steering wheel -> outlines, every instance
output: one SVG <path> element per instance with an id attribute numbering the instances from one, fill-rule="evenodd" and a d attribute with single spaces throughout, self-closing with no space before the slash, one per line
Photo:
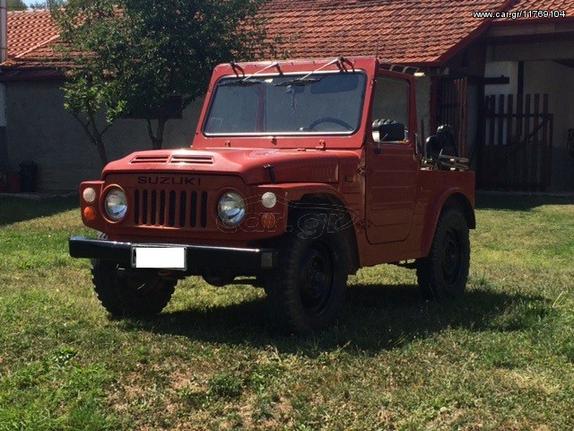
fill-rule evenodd
<path id="1" fill-rule="evenodd" d="M 310 124 L 308 128 L 311 130 L 315 129 L 319 124 L 326 123 L 331 123 L 336 124 L 344 128 L 349 131 L 353 131 L 353 127 L 344 121 L 333 117 L 325 117 L 317 120 Z"/>

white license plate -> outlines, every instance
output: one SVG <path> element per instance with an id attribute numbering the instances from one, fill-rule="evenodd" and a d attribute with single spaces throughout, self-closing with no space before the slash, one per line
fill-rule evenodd
<path id="1" fill-rule="evenodd" d="M 175 247 L 164 248 L 156 247 L 137 247 L 133 249 L 133 257 L 134 267 L 137 269 L 161 269 L 186 270 L 186 252 L 185 248 Z"/>

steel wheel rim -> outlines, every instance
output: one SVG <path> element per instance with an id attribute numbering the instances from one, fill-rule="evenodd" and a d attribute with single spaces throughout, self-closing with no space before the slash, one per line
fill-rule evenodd
<path id="1" fill-rule="evenodd" d="M 444 253 L 442 261 L 442 265 L 443 277 L 448 285 L 454 285 L 458 281 L 462 266 L 462 246 L 460 238 L 456 231 L 452 229 L 447 231 L 445 241 Z"/>
<path id="2" fill-rule="evenodd" d="M 138 274 L 129 270 L 124 269 L 117 265 L 115 271 L 118 277 L 123 283 L 122 290 L 130 291 L 139 295 L 144 295 L 156 291 L 159 286 L 161 280 L 159 276 L 150 277 L 146 274 Z"/>
<path id="3" fill-rule="evenodd" d="M 326 246 L 320 243 L 314 243 L 306 252 L 304 256 L 299 276 L 300 296 L 303 307 L 307 310 L 319 314 L 324 311 L 331 297 L 333 289 L 334 273 L 334 266 L 331 254 Z"/>

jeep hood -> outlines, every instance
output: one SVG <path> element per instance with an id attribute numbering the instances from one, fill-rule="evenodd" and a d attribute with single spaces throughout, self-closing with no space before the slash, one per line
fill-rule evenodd
<path id="1" fill-rule="evenodd" d="M 165 150 L 138 152 L 108 164 L 103 171 L 103 178 L 110 174 L 126 173 L 160 173 L 235 175 L 240 176 L 246 184 L 252 185 L 269 183 L 274 181 L 278 183 L 295 182 L 307 182 L 338 183 L 341 169 L 345 165 L 355 170 L 360 159 L 356 152 L 344 150 L 249 149 L 218 149 L 216 150 Z"/>

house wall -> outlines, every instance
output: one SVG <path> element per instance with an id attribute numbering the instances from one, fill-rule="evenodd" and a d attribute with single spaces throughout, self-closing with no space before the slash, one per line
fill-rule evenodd
<path id="1" fill-rule="evenodd" d="M 488 49 L 488 61 L 524 61 L 547 60 L 565 59 L 566 60 L 574 58 L 574 42 L 570 39 L 564 37 L 563 40 L 544 40 L 529 42 L 500 42 L 491 44 Z"/>
<path id="2" fill-rule="evenodd" d="M 549 94 L 549 110 L 554 116 L 554 130 L 552 168 L 552 190 L 560 191 L 565 190 L 574 190 L 574 159 L 568 154 L 567 145 L 568 129 L 574 129 L 574 111 L 571 106 L 574 95 L 574 68 L 567 67 L 552 61 L 531 61 L 525 62 L 524 79 L 525 94 Z"/>
<path id="3" fill-rule="evenodd" d="M 7 143 L 6 140 L 6 121 L 7 123 L 6 114 L 6 88 L 4 84 L 0 84 L 0 174 L 5 173 L 8 167 Z"/>
<path id="4" fill-rule="evenodd" d="M 431 88 L 431 79 L 427 76 L 416 79 L 417 97 L 417 121 L 418 119 L 417 127 L 420 139 L 423 144 L 425 139 L 435 132 L 431 131 L 430 110 Z M 424 125 L 424 130 L 421 130 L 421 121 Z"/>
<path id="5" fill-rule="evenodd" d="M 485 77 L 488 78 L 492 78 L 509 77 L 509 83 L 507 84 L 485 85 L 485 94 L 486 96 L 502 94 L 517 94 L 518 90 L 518 61 L 494 61 L 486 64 Z"/>
<path id="6" fill-rule="evenodd" d="M 6 132 L 7 154 L 11 170 L 16 172 L 22 161 L 35 161 L 39 166 L 39 191 L 65 191 L 76 190 L 81 181 L 100 177 L 102 167 L 95 147 L 91 144 L 81 126 L 64 108 L 64 100 L 60 81 L 39 81 L 7 82 L 7 127 Z M 134 151 L 151 149 L 145 122 L 140 120 L 120 120 L 115 123 L 106 136 L 110 160 L 118 159 Z M 171 120 L 167 125 L 164 147 L 169 148 L 188 147 L 192 142 L 202 103 L 199 99 L 185 111 L 182 120 Z"/>

